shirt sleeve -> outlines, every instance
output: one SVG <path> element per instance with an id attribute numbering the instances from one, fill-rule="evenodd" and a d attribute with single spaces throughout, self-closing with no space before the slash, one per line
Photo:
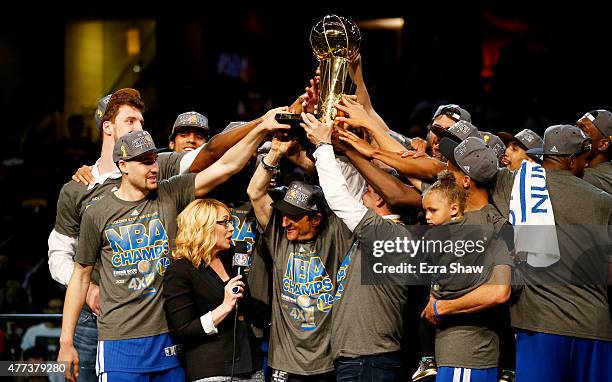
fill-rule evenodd
<path id="1" fill-rule="evenodd" d="M 179 175 L 181 168 L 181 159 L 187 154 L 183 153 L 172 152 L 170 153 L 163 153 L 159 154 L 158 158 L 159 178 L 161 180 L 168 179 L 176 175 Z"/>
<path id="2" fill-rule="evenodd" d="M 76 238 L 79 236 L 81 218 L 76 201 L 74 197 L 74 193 L 70 192 L 70 183 L 66 183 L 62 188 L 58 197 L 57 208 L 54 230 L 55 231 L 61 234 L 69 237 Z"/>
<path id="3" fill-rule="evenodd" d="M 362 204 L 351 196 L 348 186 L 333 153 L 333 149 L 331 145 L 321 145 L 313 154 L 316 160 L 315 165 L 317 169 L 320 184 L 323 190 L 327 202 L 332 210 L 347 226 L 352 232 L 367 212 L 367 208 Z"/>
<path id="4" fill-rule="evenodd" d="M 367 188 L 367 183 L 365 179 L 361 174 L 352 164 L 347 157 L 343 156 L 336 157 L 336 161 L 345 180 L 348 187 L 349 193 L 353 198 L 359 202 L 362 200 L 362 195 L 366 192 Z"/>
<path id="5" fill-rule="evenodd" d="M 87 265 L 94 265 L 97 261 L 101 247 L 101 240 L 102 236 L 93 219 L 86 211 L 83 215 L 81 223 L 81 229 L 79 237 L 79 241 L 80 245 L 77 246 L 75 261 Z"/>
<path id="6" fill-rule="evenodd" d="M 178 212 L 182 211 L 185 207 L 195 199 L 195 178 L 197 174 L 184 174 L 182 175 L 178 175 L 160 183 L 160 188 L 170 197 L 174 199 L 176 203 L 176 207 Z"/>
<path id="7" fill-rule="evenodd" d="M 207 335 L 213 334 L 217 334 L 219 330 L 215 327 L 214 322 L 212 316 L 212 311 L 210 311 L 204 315 L 203 314 L 200 318 L 201 324 L 204 331 Z"/>
<path id="8" fill-rule="evenodd" d="M 205 144 L 192 151 L 188 152 L 180 158 L 179 171 L 178 175 L 179 174 L 183 174 L 187 173 L 193 162 L 198 155 L 207 144 Z"/>
<path id="9" fill-rule="evenodd" d="M 49 236 L 48 243 L 48 260 L 49 268 L 52 278 L 63 285 L 67 286 L 74 268 L 74 256 L 76 255 L 78 239 L 77 238 L 69 237 L 58 232 L 54 229 Z"/>

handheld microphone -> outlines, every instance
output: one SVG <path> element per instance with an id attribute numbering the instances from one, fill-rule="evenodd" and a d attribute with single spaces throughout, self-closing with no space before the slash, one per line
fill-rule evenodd
<path id="1" fill-rule="evenodd" d="M 246 241 L 236 241 L 234 248 L 234 253 L 232 261 L 232 266 L 238 267 L 238 275 L 242 274 L 241 273 L 241 268 L 248 267 L 249 263 L 248 246 Z"/>

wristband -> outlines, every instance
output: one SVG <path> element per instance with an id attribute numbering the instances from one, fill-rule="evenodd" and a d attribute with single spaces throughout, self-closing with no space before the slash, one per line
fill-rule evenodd
<path id="1" fill-rule="evenodd" d="M 280 161 L 274 166 L 268 165 L 265 161 L 263 157 L 260 162 L 261 165 L 265 170 L 270 171 L 278 170 L 279 169 Z"/>
<path id="2" fill-rule="evenodd" d="M 440 317 L 437 310 L 437 304 L 438 300 L 436 299 L 434 299 L 433 308 L 434 314 L 436 317 L 436 318 L 440 319 Z"/>

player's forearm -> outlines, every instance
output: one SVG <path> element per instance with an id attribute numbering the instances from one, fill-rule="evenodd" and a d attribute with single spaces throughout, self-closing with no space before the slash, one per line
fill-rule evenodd
<path id="1" fill-rule="evenodd" d="M 348 150 L 345 154 L 370 185 L 377 191 L 387 203 L 393 206 L 410 207 L 421 207 L 421 198 L 419 193 L 413 188 L 403 183 L 398 179 L 378 167 L 374 165 L 364 157 L 354 150 Z"/>
<path id="2" fill-rule="evenodd" d="M 371 134 L 373 139 L 375 140 L 378 145 L 380 149 L 388 151 L 402 151 L 406 149 L 405 147 L 394 139 L 383 129 L 379 126 L 374 126 L 368 130 Z"/>
<path id="3" fill-rule="evenodd" d="M 247 188 L 247 192 L 252 202 L 256 202 L 265 196 L 267 196 L 267 190 L 273 175 L 272 171 L 269 171 L 263 168 L 260 164 L 256 169 L 254 174 Z M 282 157 L 282 154 L 271 150 L 263 159 L 266 164 L 270 166 L 277 166 Z"/>
<path id="4" fill-rule="evenodd" d="M 410 158 L 402 158 L 395 153 L 377 149 L 372 155 L 372 159 L 377 159 L 386 164 L 394 168 L 403 175 L 410 177 L 414 177 L 425 180 L 434 179 L 440 171 L 444 170 L 446 166 L 444 163 L 432 158 L 420 158 L 416 159 Z"/>
<path id="5" fill-rule="evenodd" d="M 237 172 L 244 167 L 263 140 L 266 134 L 265 130 L 257 128 L 250 132 L 241 140 L 227 151 L 219 160 L 219 164 L 223 166 L 224 170 L 232 174 Z"/>
<path id="6" fill-rule="evenodd" d="M 72 345 L 76 326 L 81 309 L 86 299 L 87 291 L 89 287 L 90 279 L 93 266 L 84 266 L 75 262 L 75 268 L 68 284 L 68 288 L 66 292 L 63 313 L 62 326 L 60 338 L 60 344 L 65 345 Z"/>
<path id="7" fill-rule="evenodd" d="M 232 147 L 244 138 L 263 121 L 262 117 L 225 132 L 219 133 L 212 137 L 202 150 L 198 154 L 189 168 L 189 172 L 199 172 L 208 167 L 220 158 Z"/>
<path id="8" fill-rule="evenodd" d="M 511 273 L 509 265 L 497 265 L 494 269 L 491 278 L 487 283 L 480 286 L 461 297 L 451 300 L 438 300 L 437 305 L 437 310 L 440 315 L 448 314 L 471 313 L 487 309 L 504 303 L 508 301 L 511 292 L 510 283 Z"/>

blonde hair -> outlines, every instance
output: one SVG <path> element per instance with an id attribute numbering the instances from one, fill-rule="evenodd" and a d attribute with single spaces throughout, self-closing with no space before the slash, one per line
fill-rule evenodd
<path id="1" fill-rule="evenodd" d="M 216 232 L 217 208 L 221 207 L 229 212 L 229 208 L 223 203 L 214 199 L 199 199 L 192 202 L 179 214 L 177 219 L 178 227 L 178 233 L 175 242 L 175 247 L 172 252 L 172 256 L 176 260 L 184 258 L 192 263 L 195 268 L 198 268 L 202 262 L 207 266 L 211 263 L 213 256 L 213 249 L 217 240 Z"/>

